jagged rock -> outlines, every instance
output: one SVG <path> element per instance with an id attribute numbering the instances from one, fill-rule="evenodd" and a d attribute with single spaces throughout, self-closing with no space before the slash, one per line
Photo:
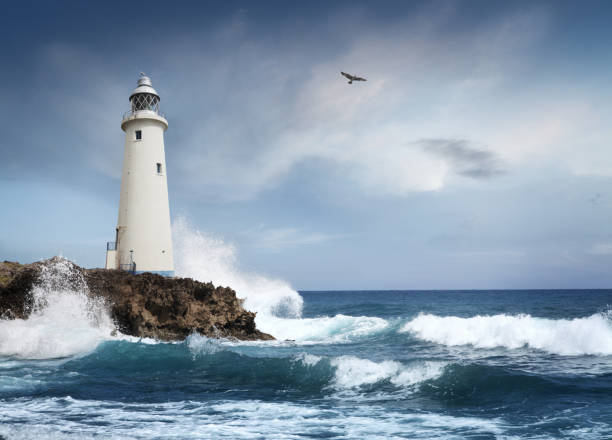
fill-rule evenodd
<path id="1" fill-rule="evenodd" d="M 243 340 L 272 340 L 272 336 L 255 329 L 255 314 L 244 309 L 234 290 L 226 287 L 216 287 L 209 283 L 202 283 L 189 278 L 169 278 L 149 273 L 135 275 L 119 270 L 85 269 L 58 257 L 49 260 L 25 265 L 6 261 L 0 264 L 0 318 L 5 319 L 26 319 L 36 306 L 31 291 L 41 281 L 59 284 L 56 288 L 85 290 L 90 297 L 104 300 L 119 331 L 128 335 L 157 338 L 163 340 L 181 340 L 194 331 L 209 337 L 225 337 Z M 70 266 L 70 270 L 65 270 L 51 277 L 47 275 L 58 267 L 58 263 Z"/>
<path id="2" fill-rule="evenodd" d="M 32 287 L 38 278 L 39 270 L 34 264 L 22 265 L 15 262 L 4 261 L 0 266 L 0 319 L 25 319 L 30 314 L 33 304 L 33 299 L 30 293 Z"/>

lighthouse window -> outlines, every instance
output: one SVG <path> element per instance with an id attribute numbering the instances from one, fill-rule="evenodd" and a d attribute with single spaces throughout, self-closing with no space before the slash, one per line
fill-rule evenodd
<path id="1" fill-rule="evenodd" d="M 162 173 L 162 165 L 161 163 L 157 163 L 156 165 L 157 173 L 160 174 Z"/>
<path id="2" fill-rule="evenodd" d="M 136 130 L 135 132 L 135 136 L 136 140 L 141 140 L 142 138 L 142 134 L 141 130 Z"/>

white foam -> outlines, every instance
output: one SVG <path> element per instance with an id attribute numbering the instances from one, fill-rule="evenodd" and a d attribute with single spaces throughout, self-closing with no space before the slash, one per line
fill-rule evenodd
<path id="1" fill-rule="evenodd" d="M 124 439 L 178 438 L 185 439 L 237 439 L 322 437 L 347 438 L 383 438 L 456 439 L 479 435 L 497 435 L 503 433 L 503 426 L 499 419 L 487 419 L 472 417 L 458 417 L 436 414 L 390 411 L 386 406 L 355 403 L 318 407 L 308 403 L 268 402 L 255 400 L 196 402 L 165 402 L 146 404 L 80 400 L 66 398 L 16 399 L 8 403 L 0 403 L 0 434 L 13 440 L 37 438 L 52 439 L 91 439 L 95 438 Z"/>
<path id="2" fill-rule="evenodd" d="M 440 377 L 443 373 L 445 364 L 438 362 L 417 362 L 407 365 L 401 363 L 396 361 L 388 361 L 377 362 L 352 356 L 341 356 L 331 360 L 331 365 L 336 368 L 333 383 L 335 389 L 344 389 L 357 388 L 365 385 L 374 384 L 386 380 L 397 386 L 404 387 L 410 387 L 422 382 Z"/>
<path id="3" fill-rule="evenodd" d="M 6 393 L 10 391 L 17 391 L 21 392 L 26 391 L 31 391 L 36 389 L 45 383 L 41 380 L 35 379 L 31 377 L 22 377 L 0 376 L 0 389 L 2 393 Z"/>
<path id="4" fill-rule="evenodd" d="M 238 297 L 245 299 L 245 308 L 258 313 L 258 323 L 263 316 L 300 317 L 303 303 L 303 298 L 284 281 L 246 272 L 240 270 L 237 263 L 237 252 L 234 246 L 226 243 L 221 239 L 194 229 L 183 217 L 174 221 L 172 228 L 174 248 L 175 272 L 177 276 L 188 277 L 204 282 L 211 282 L 216 286 L 229 286 L 237 292 Z"/>
<path id="5" fill-rule="evenodd" d="M 441 377 L 444 372 L 444 369 L 447 364 L 443 362 L 424 361 L 426 362 L 415 363 L 406 368 L 402 368 L 398 374 L 390 379 L 392 383 L 398 386 L 409 387 L 423 382 Z"/>
<path id="6" fill-rule="evenodd" d="M 256 322 L 260 330 L 273 335 L 279 340 L 292 340 L 299 344 L 340 343 L 350 342 L 362 338 L 374 335 L 383 331 L 389 327 L 389 322 L 381 318 L 364 316 L 356 317 L 339 314 L 332 317 L 306 318 L 300 319 L 288 319 L 266 316 Z"/>
<path id="7" fill-rule="evenodd" d="M 298 362 L 305 366 L 310 367 L 312 367 L 318 364 L 322 359 L 321 357 L 304 352 L 301 353 L 296 355 L 293 359 L 296 362 Z"/>
<path id="8" fill-rule="evenodd" d="M 66 260 L 58 260 L 42 268 L 40 282 L 32 290 L 34 305 L 32 313 L 28 319 L 0 320 L 0 356 L 9 356 L 24 359 L 40 359 L 64 357 L 91 351 L 103 340 L 109 339 L 114 326 L 103 304 L 88 297 L 86 291 L 87 287 L 85 281 L 80 278 L 70 262 Z"/>
<path id="9" fill-rule="evenodd" d="M 408 332 L 421 339 L 448 346 L 471 345 L 477 348 L 487 348 L 502 347 L 513 349 L 527 347 L 561 355 L 612 355 L 612 323 L 609 312 L 582 318 L 554 320 L 523 315 L 512 316 L 508 315 L 476 316 L 468 318 L 454 317 L 444 317 L 428 314 L 421 314 L 403 326 L 400 332 Z"/>

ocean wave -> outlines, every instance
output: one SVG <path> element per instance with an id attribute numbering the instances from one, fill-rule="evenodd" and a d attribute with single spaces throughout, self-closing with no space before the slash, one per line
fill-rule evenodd
<path id="1" fill-rule="evenodd" d="M 164 438 L 201 439 L 304 438 L 379 438 L 454 439 L 475 436 L 496 436 L 504 432 L 504 424 L 498 419 L 454 416 L 419 412 L 400 412 L 366 404 L 347 407 L 317 407 L 308 403 L 268 402 L 254 399 L 244 400 L 218 400 L 203 404 L 191 401 L 165 402 L 142 404 L 52 397 L 52 398 L 19 399 L 6 403 L 0 402 L 0 435 L 14 440 L 35 438 L 56 439 L 99 439 L 103 428 L 102 437 L 112 439 L 141 439 Z M 29 421 L 28 425 L 21 423 L 25 416 Z"/>
<path id="2" fill-rule="evenodd" d="M 279 318 L 271 316 L 263 316 L 256 319 L 257 326 L 260 330 L 272 335 L 280 341 L 290 340 L 300 344 L 329 344 L 350 342 L 372 336 L 385 331 L 390 327 L 390 323 L 383 318 L 362 316 L 355 317 L 339 314 L 332 317 L 326 317 L 293 319 Z"/>
<path id="3" fill-rule="evenodd" d="M 198 381 L 221 383 L 230 388 L 234 386 L 264 388 L 271 390 L 289 390 L 305 395 L 322 396 L 332 391 L 355 390 L 362 388 L 367 392 L 375 390 L 390 391 L 412 388 L 416 385 L 443 376 L 447 364 L 443 362 L 418 360 L 405 363 L 393 360 L 376 361 L 349 355 L 339 356 L 325 356 L 306 352 L 292 353 L 280 352 L 272 347 L 263 351 L 248 347 L 232 345 L 229 341 L 217 340 L 194 334 L 180 344 L 141 345 L 120 341 L 105 343 L 93 355 L 72 360 L 68 366 L 74 371 L 86 371 L 93 369 L 132 376 L 134 380 L 142 375 L 164 372 L 168 378 L 168 390 L 172 389 L 180 383 L 185 374 L 195 375 Z M 196 393 L 204 390 L 193 389 Z"/>
<path id="4" fill-rule="evenodd" d="M 313 367 L 323 362 L 327 362 L 331 366 L 333 375 L 328 383 L 331 387 L 338 390 L 353 389 L 385 382 L 389 383 L 398 387 L 411 387 L 426 381 L 438 378 L 444 374 L 447 362 L 417 361 L 407 364 L 390 360 L 386 360 L 378 362 L 349 355 L 327 358 L 306 353 L 302 353 L 293 357 L 293 362 L 299 362 L 306 367 Z"/>
<path id="5" fill-rule="evenodd" d="M 396 361 L 385 361 L 377 362 L 352 356 L 341 356 L 331 360 L 331 364 L 335 369 L 332 385 L 337 389 L 346 389 L 355 388 L 387 381 L 398 387 L 410 387 L 422 382 L 440 377 L 444 373 L 445 362 L 416 362 L 406 365 Z"/>
<path id="6" fill-rule="evenodd" d="M 409 397 L 444 404 L 483 404 L 500 405 L 508 394 L 516 396 L 553 396 L 584 390 L 588 392 L 609 393 L 609 386 L 595 385 L 592 377 L 528 373 L 518 368 L 420 359 L 398 361 L 392 358 L 372 359 L 350 355 L 331 356 L 325 347 L 323 353 L 295 352 L 295 348 L 262 347 L 246 347 L 193 334 L 181 343 L 142 344 L 125 341 L 111 341 L 101 344 L 94 353 L 55 363 L 45 362 L 28 363 L 25 370 L 8 365 L 0 382 L 0 397 L 42 397 L 55 395 L 55 383 L 61 383 L 66 395 L 82 395 L 80 390 L 87 389 L 88 399 L 108 399 L 108 391 L 98 380 L 119 378 L 123 386 L 118 397 L 139 395 L 149 388 L 152 377 L 163 377 L 164 381 L 155 383 L 155 395 L 197 400 L 204 394 L 209 399 L 242 399 L 246 396 L 265 395 L 271 398 L 282 396 L 300 399 L 319 399 L 332 398 L 345 403 L 381 402 Z"/>
<path id="7" fill-rule="evenodd" d="M 96 348 L 99 343 L 110 338 L 114 325 L 103 303 L 88 297 L 86 284 L 68 260 L 60 260 L 42 267 L 39 283 L 34 286 L 31 293 L 33 297 L 33 310 L 28 319 L 0 320 L 0 356 L 24 359 L 44 359 L 65 357 L 88 352 Z"/>
<path id="8" fill-rule="evenodd" d="M 424 397 L 443 404 L 468 406 L 472 405 L 502 408 L 507 402 L 526 400 L 555 402 L 558 396 L 575 394 L 580 395 L 595 393 L 601 396 L 609 396 L 612 389 L 604 374 L 597 377 L 589 376 L 564 374 L 560 375 L 552 375 L 544 373 L 533 373 L 517 368 L 512 368 L 474 363 L 465 364 L 459 363 L 450 363 L 444 367 L 443 374 L 430 380 L 420 383 L 418 389 L 419 396 Z"/>
<path id="9" fill-rule="evenodd" d="M 539 318 L 528 315 L 507 315 L 477 316 L 466 318 L 451 316 L 444 317 L 430 314 L 421 314 L 404 325 L 400 330 L 423 340 L 449 346 L 470 345 L 474 347 L 486 349 L 500 347 L 515 349 L 526 347 L 560 355 L 612 355 L 612 327 L 611 312 L 594 314 L 588 317 L 569 319 L 555 319 Z"/>

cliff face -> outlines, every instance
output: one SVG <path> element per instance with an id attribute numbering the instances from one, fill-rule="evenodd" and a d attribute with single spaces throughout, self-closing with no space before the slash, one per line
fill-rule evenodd
<path id="1" fill-rule="evenodd" d="M 168 278 L 149 273 L 134 275 L 120 270 L 83 269 L 67 261 L 56 258 L 27 265 L 9 262 L 0 263 L 0 316 L 4 319 L 27 318 L 35 306 L 32 291 L 33 287 L 40 284 L 44 276 L 46 284 L 51 279 L 65 287 L 83 290 L 92 298 L 101 299 L 107 304 L 111 316 L 120 332 L 129 335 L 167 340 L 181 340 L 194 331 L 209 337 L 225 337 L 243 340 L 269 340 L 273 337 L 256 329 L 254 318 L 255 314 L 244 309 L 240 300 L 232 289 L 199 282 L 188 278 Z M 57 262 L 69 265 L 70 269 L 52 277 L 46 276 Z"/>

